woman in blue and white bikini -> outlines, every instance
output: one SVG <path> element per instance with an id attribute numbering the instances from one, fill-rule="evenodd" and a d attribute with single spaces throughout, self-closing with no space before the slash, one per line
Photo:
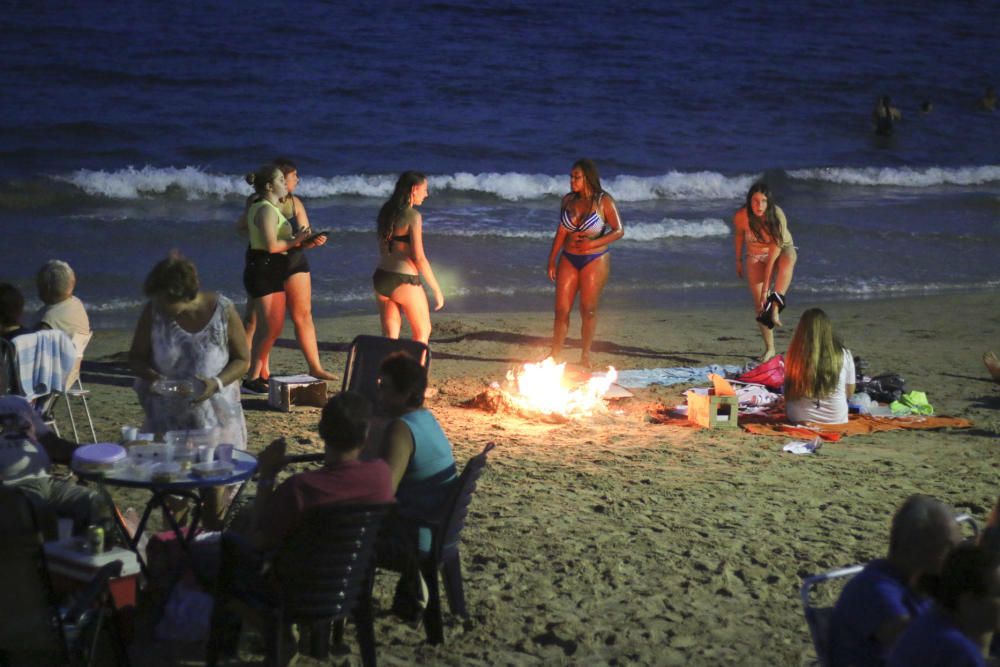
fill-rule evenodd
<path id="1" fill-rule="evenodd" d="M 562 199 L 559 227 L 554 238 L 548 260 L 548 278 L 556 283 L 555 313 L 551 356 L 558 361 L 568 330 L 570 313 L 578 291 L 580 295 L 581 333 L 581 351 L 580 364 L 587 369 L 591 366 L 590 351 L 596 329 L 596 317 L 601 294 L 610 273 L 609 245 L 624 236 L 624 229 L 613 198 L 602 189 L 596 164 L 590 159 L 581 159 L 573 164 L 570 174 L 571 192 Z"/>

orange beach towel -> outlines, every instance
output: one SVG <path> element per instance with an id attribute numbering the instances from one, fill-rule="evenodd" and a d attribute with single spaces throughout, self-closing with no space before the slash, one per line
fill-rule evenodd
<path id="1" fill-rule="evenodd" d="M 742 428 L 753 434 L 788 437 L 818 437 L 830 441 L 836 441 L 845 436 L 903 429 L 914 430 L 923 430 L 945 428 L 971 428 L 974 424 L 966 419 L 950 417 L 928 416 L 882 417 L 851 414 L 848 423 L 835 425 L 809 423 L 801 425 L 792 425 L 784 423 L 752 423 L 740 424 Z"/>

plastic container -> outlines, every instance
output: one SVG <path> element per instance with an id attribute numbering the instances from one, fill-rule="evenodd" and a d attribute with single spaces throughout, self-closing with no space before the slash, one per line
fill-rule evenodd
<path id="1" fill-rule="evenodd" d="M 160 379 L 153 382 L 150 388 L 152 392 L 166 397 L 191 398 L 201 395 L 204 391 L 205 387 L 203 382 L 195 378 L 196 379 Z"/>

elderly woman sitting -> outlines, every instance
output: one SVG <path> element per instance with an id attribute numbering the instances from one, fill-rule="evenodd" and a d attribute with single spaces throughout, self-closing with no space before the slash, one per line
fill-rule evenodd
<path id="1" fill-rule="evenodd" d="M 73 294 L 76 283 L 75 274 L 69 264 L 60 260 L 49 260 L 39 270 L 36 276 L 36 285 L 39 298 L 45 304 L 38 314 L 36 327 L 40 329 L 46 328 L 65 331 L 68 335 L 73 336 L 79 334 L 88 336 L 91 332 L 89 318 L 82 302 Z"/>

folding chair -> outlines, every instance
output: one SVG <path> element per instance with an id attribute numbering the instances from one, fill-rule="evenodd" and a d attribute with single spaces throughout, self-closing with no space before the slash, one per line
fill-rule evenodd
<path id="1" fill-rule="evenodd" d="M 473 457 L 467 462 L 448 499 L 438 520 L 417 523 L 432 529 L 431 551 L 420 559 L 420 570 L 428 588 L 429 598 L 424 614 L 424 624 L 427 641 L 432 644 L 441 644 L 444 640 L 442 610 L 439 586 L 439 572 L 443 575 L 444 585 L 450 609 L 453 614 L 464 617 L 468 616 L 465 600 L 459 546 L 471 499 L 487 461 L 487 455 L 496 446 L 489 442 L 480 454 Z M 386 569 L 399 571 L 401 563 L 378 562 L 377 566 Z"/>
<path id="2" fill-rule="evenodd" d="M 829 581 L 851 577 L 858 573 L 864 568 L 866 564 L 858 564 L 840 568 L 805 578 L 800 589 L 800 596 L 804 613 L 818 660 L 818 664 L 822 667 L 826 667 L 830 664 L 829 627 L 836 598 L 831 599 L 828 606 L 820 606 L 813 603 L 813 589 L 819 585 Z M 968 514 L 956 515 L 955 520 L 961 524 L 966 524 L 971 527 L 973 534 L 973 539 L 978 536 L 979 530 L 974 518 Z"/>
<path id="3" fill-rule="evenodd" d="M 342 391 L 357 391 L 376 403 L 378 370 L 383 360 L 392 353 L 401 351 L 406 352 L 418 360 L 423 366 L 429 370 L 431 355 L 429 347 L 424 343 L 408 339 L 396 339 L 367 335 L 359 335 L 352 342 L 348 352 L 342 384 Z"/>
<path id="4" fill-rule="evenodd" d="M 36 515 L 30 502 L 16 487 L 0 485 L 0 534 L 4 535 L 0 543 L 0 609 L 4 610 L 4 621 L 0 625 L 0 664 L 65 665 L 128 664 L 127 654 L 118 627 L 107 581 L 121 572 L 122 561 L 114 561 L 100 568 L 68 608 L 61 608 L 52 587 Z"/>
<path id="5" fill-rule="evenodd" d="M 76 357 L 74 365 L 67 377 L 64 392 L 53 392 L 42 407 L 42 413 L 46 423 L 52 426 L 58 435 L 58 429 L 55 422 L 54 410 L 59 398 L 64 396 L 67 411 L 71 424 L 75 441 L 80 442 L 76 423 L 70 399 L 78 398 L 82 403 L 91 433 L 93 443 L 97 442 L 96 433 L 87 401 L 90 391 L 85 389 L 80 378 L 80 372 L 85 350 L 92 337 L 92 333 L 85 334 L 73 334 L 72 339 L 76 352 Z"/>

